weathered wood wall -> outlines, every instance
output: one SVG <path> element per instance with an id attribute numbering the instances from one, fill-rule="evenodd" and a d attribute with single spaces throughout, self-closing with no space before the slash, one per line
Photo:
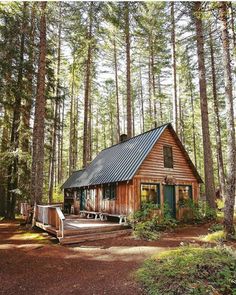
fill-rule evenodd
<path id="1" fill-rule="evenodd" d="M 95 198 L 87 201 L 86 208 L 88 210 L 107 212 L 113 214 L 124 214 L 128 215 L 140 209 L 141 201 L 140 193 L 141 183 L 160 183 L 161 204 L 164 204 L 164 196 L 163 191 L 166 177 L 172 179 L 175 185 L 192 185 L 192 195 L 194 200 L 197 201 L 199 194 L 199 183 L 182 151 L 169 129 L 165 129 L 157 143 L 141 165 L 132 181 L 117 183 L 116 200 L 107 200 L 102 198 L 102 186 L 96 186 L 95 191 Z M 174 163 L 173 168 L 164 168 L 163 146 L 168 145 L 172 146 Z M 176 190 L 176 205 L 179 199 L 178 190 Z M 179 212 L 177 209 L 177 218 L 181 217 Z"/>
<path id="2" fill-rule="evenodd" d="M 144 161 L 141 165 L 135 176 L 140 176 L 152 178 L 157 178 L 164 179 L 165 176 L 170 176 L 170 175 L 179 180 L 193 181 L 197 181 L 194 175 L 192 170 L 189 165 L 187 160 L 183 154 L 183 153 L 177 144 L 169 129 L 165 129 L 165 130 L 159 139 L 157 143 Z M 173 168 L 164 168 L 163 146 L 166 145 L 172 146 L 174 166 Z"/>

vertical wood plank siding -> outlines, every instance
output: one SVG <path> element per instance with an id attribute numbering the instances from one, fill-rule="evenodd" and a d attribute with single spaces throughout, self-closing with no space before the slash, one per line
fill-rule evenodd
<path id="1" fill-rule="evenodd" d="M 192 195 L 194 200 L 197 201 L 199 194 L 199 184 L 186 158 L 176 142 L 176 141 L 169 129 L 166 129 L 161 136 L 151 151 L 138 170 L 132 181 L 126 182 L 120 182 L 116 184 L 116 200 L 105 200 L 102 196 L 102 186 L 100 185 L 95 187 L 96 193 L 94 211 L 107 212 L 113 214 L 124 214 L 128 215 L 140 209 L 140 193 L 141 183 L 160 183 L 161 203 L 162 205 L 164 201 L 163 191 L 165 179 L 167 177 L 173 177 L 175 184 L 192 185 Z M 172 146 L 173 156 L 173 168 L 164 168 L 163 146 L 168 146 Z M 178 190 L 176 190 L 176 202 L 177 204 L 179 199 Z M 179 213 L 177 210 L 177 218 L 180 218 Z"/>

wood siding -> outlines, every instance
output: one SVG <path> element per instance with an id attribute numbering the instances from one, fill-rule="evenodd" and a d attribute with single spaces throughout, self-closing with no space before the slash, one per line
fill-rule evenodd
<path id="1" fill-rule="evenodd" d="M 183 152 L 176 142 L 175 138 L 169 129 L 165 129 L 165 130 L 147 157 L 141 165 L 132 181 L 126 182 L 121 182 L 116 184 L 116 198 L 113 200 L 103 199 L 102 190 L 103 190 L 101 185 L 92 188 L 94 191 L 93 197 L 87 198 L 85 206 L 85 210 L 101 212 L 106 212 L 112 214 L 122 214 L 129 215 L 140 209 L 141 203 L 141 183 L 156 183 L 160 184 L 160 197 L 161 205 L 164 205 L 164 187 L 167 178 L 173 182 L 173 185 L 192 185 L 192 194 L 194 201 L 198 200 L 200 189 L 198 181 L 191 168 Z M 173 154 L 173 168 L 164 168 L 163 146 L 171 146 Z M 177 206 L 179 199 L 178 191 L 176 188 L 176 210 L 177 218 L 181 218 L 182 212 Z"/>
<path id="2" fill-rule="evenodd" d="M 133 190 L 133 183 L 131 180 L 129 183 L 125 182 L 117 183 L 116 188 L 116 198 L 113 200 L 103 199 L 102 190 L 103 192 L 102 186 L 97 186 L 94 188 L 95 192 L 95 201 L 91 198 L 86 200 L 85 209 L 85 210 L 102 212 L 106 212 L 112 214 L 123 214 L 128 215 L 134 212 L 134 206 L 135 200 Z"/>
<path id="3" fill-rule="evenodd" d="M 183 153 L 177 144 L 174 138 L 169 129 L 165 129 L 165 130 L 147 157 L 141 165 L 137 173 L 136 172 L 136 177 L 144 177 L 164 179 L 167 176 L 171 176 L 178 180 L 197 181 Z M 171 146 L 173 153 L 173 168 L 164 168 L 163 146 Z"/>

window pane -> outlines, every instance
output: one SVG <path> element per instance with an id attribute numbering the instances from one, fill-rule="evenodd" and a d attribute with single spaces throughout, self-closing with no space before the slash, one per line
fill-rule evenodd
<path id="1" fill-rule="evenodd" d="M 164 167 L 167 168 L 173 168 L 173 158 L 172 147 L 168 146 L 163 146 L 163 150 L 164 162 Z"/>
<path id="2" fill-rule="evenodd" d="M 179 186 L 179 199 L 180 201 L 187 200 L 187 199 L 192 198 L 192 188 L 191 186 L 187 186 L 181 185 L 183 186 Z"/>
<path id="3" fill-rule="evenodd" d="M 159 185 L 157 184 L 141 184 L 141 202 L 151 202 L 155 204 L 160 204 L 159 189 Z"/>
<path id="4" fill-rule="evenodd" d="M 116 186 L 115 184 L 111 184 L 109 185 L 105 185 L 103 188 L 103 199 L 115 199 L 116 197 Z"/>
<path id="5" fill-rule="evenodd" d="M 113 183 L 110 187 L 110 191 L 111 189 L 110 194 L 110 199 L 115 199 L 116 197 L 116 185 L 114 184 Z"/>

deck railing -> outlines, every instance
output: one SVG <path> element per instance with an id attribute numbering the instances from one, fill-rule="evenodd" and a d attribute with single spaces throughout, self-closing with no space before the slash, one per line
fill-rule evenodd
<path id="1" fill-rule="evenodd" d="M 64 237 L 64 222 L 65 218 L 61 210 L 60 206 L 56 205 L 36 205 L 35 212 L 35 220 L 36 222 L 40 222 L 43 226 L 48 225 L 54 227 L 58 232 L 57 236 Z"/>

